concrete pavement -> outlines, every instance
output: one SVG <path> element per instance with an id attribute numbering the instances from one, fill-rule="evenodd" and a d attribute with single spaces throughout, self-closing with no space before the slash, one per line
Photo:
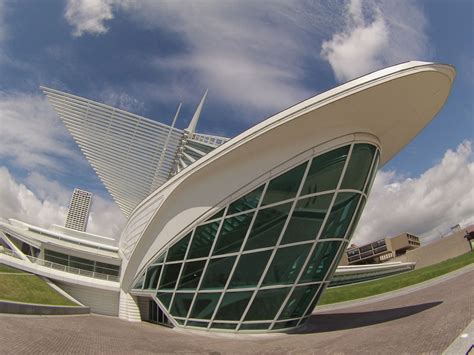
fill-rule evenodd
<path id="1" fill-rule="evenodd" d="M 474 304 L 474 269 L 410 293 L 375 302 L 314 314 L 304 328 L 291 334 L 240 335 L 210 333 L 167 328 L 147 323 L 131 323 L 114 318 L 94 315 L 59 317 L 0 316 L 0 354 L 21 354 L 25 353 L 46 354 L 72 353 L 79 354 L 137 354 L 178 352 L 191 353 L 281 353 L 394 354 L 443 353 L 473 320 Z"/>

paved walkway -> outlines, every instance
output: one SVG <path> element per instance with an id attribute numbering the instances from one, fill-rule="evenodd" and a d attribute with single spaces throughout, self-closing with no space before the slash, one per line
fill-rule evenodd
<path id="1" fill-rule="evenodd" d="M 438 284 L 390 299 L 313 315 L 305 328 L 294 334 L 241 335 L 208 333 L 167 328 L 145 323 L 129 323 L 115 318 L 91 315 L 87 316 L 52 317 L 0 316 L 0 354 L 33 353 L 37 354 L 92 353 L 129 354 L 182 352 L 187 353 L 247 353 L 254 352 L 270 354 L 279 353 L 313 353 L 322 354 L 327 353 L 350 354 L 356 353 L 379 354 L 399 354 L 442 353 L 463 331 L 473 319 L 474 309 L 474 271 L 468 271 Z"/>

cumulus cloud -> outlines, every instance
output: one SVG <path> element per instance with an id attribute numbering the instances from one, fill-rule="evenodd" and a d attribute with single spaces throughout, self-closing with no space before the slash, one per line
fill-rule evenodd
<path id="1" fill-rule="evenodd" d="M 63 225 L 67 214 L 70 196 L 72 191 L 69 191 L 56 181 L 51 181 L 39 174 L 35 174 L 28 177 L 25 184 L 17 182 L 6 167 L 0 167 L 0 217 L 4 220 L 8 218 L 12 218 L 20 220 L 30 224 L 37 225 L 46 228 L 53 224 Z M 114 202 L 103 199 L 99 196 L 94 196 L 88 223 L 88 232 L 118 238 L 125 223 L 125 218 Z"/>
<path id="2" fill-rule="evenodd" d="M 187 79 L 182 81 L 178 78 L 164 90 L 153 90 L 157 95 L 175 89 L 174 94 L 184 97 L 196 94 L 196 90 L 203 91 L 207 87 L 215 98 L 229 105 L 245 106 L 268 112 L 288 105 L 308 97 L 311 93 L 302 84 L 305 78 L 302 65 L 313 54 L 313 49 L 308 47 L 306 42 L 310 37 L 306 29 L 302 28 L 302 14 L 283 2 L 268 3 L 263 7 L 257 3 L 228 1 L 224 2 L 203 2 L 197 3 L 143 1 L 126 8 L 136 22 L 149 28 L 162 28 L 177 34 L 185 50 L 181 53 L 165 57 L 155 57 L 150 62 L 159 73 L 175 73 L 174 77 Z"/>
<path id="3" fill-rule="evenodd" d="M 312 95 L 302 84 L 306 78 L 303 68 L 305 61 L 317 59 L 315 48 L 307 44 L 322 36 L 334 21 L 330 16 L 335 10 L 326 5 L 315 4 L 307 1 L 301 1 L 291 4 L 281 1 L 266 3 L 264 7 L 260 3 L 228 1 L 190 2 L 172 1 L 150 1 L 102 0 L 94 8 L 102 11 L 76 11 L 83 2 L 74 2 L 75 11 L 68 21 L 75 27 L 77 36 L 89 33 L 98 34 L 106 32 L 106 20 L 119 10 L 125 12 L 128 18 L 143 28 L 164 30 L 174 35 L 179 49 L 178 53 L 167 53 L 154 58 L 141 58 L 145 65 L 151 65 L 158 77 L 174 78 L 151 86 L 148 82 L 135 83 L 136 90 L 159 101 L 167 101 L 171 98 L 196 99 L 196 92 L 203 92 L 208 87 L 214 98 L 227 105 L 237 105 L 269 113 Z M 86 30 L 88 22 L 94 23 L 90 30 Z M 81 12 L 85 16 L 75 16 Z"/>
<path id="4" fill-rule="evenodd" d="M 57 117 L 43 96 L 20 93 L 0 93 L 0 134 L 2 141 L 0 145 L 0 158 L 5 158 L 14 163 L 16 167 L 31 170 L 47 169 L 57 171 L 63 170 L 65 166 L 61 159 L 82 163 L 85 161 L 77 150 L 72 149 L 72 141 L 63 125 L 59 123 Z"/>
<path id="5" fill-rule="evenodd" d="M 370 196 L 355 234 L 353 241 L 359 245 L 385 237 L 394 236 L 404 232 L 408 232 L 421 236 L 422 242 L 426 243 L 449 232 L 450 227 L 459 224 L 464 227 L 474 223 L 474 157 L 471 141 L 465 141 L 459 145 L 455 151 L 448 150 L 441 161 L 418 177 L 412 178 L 405 178 L 392 171 L 382 171 L 378 173 Z"/>
<path id="6" fill-rule="evenodd" d="M 414 59 L 421 59 L 427 53 L 427 37 L 425 33 L 426 20 L 421 10 L 412 3 L 405 1 L 396 2 L 383 0 L 379 1 L 373 0 L 350 0 L 346 7 L 346 19 L 343 29 L 333 34 L 331 39 L 323 42 L 321 49 L 321 56 L 330 63 L 337 80 L 341 82 L 346 81 L 386 66 Z"/>
<path id="7" fill-rule="evenodd" d="M 107 28 L 105 24 L 106 21 L 113 19 L 113 13 L 112 8 L 114 1 L 112 0 L 68 0 L 64 15 L 69 24 L 74 28 L 73 35 L 77 37 L 81 36 L 85 33 L 94 34 L 102 34 L 107 32 Z"/>
<path id="8" fill-rule="evenodd" d="M 17 183 L 6 167 L 0 167 L 0 202 L 0 214 L 4 219 L 9 218 L 13 218 L 44 227 L 48 227 L 51 224 L 60 224 L 64 223 L 65 218 L 67 211 L 67 207 L 48 200 L 41 200 L 28 188 L 23 184 Z"/>

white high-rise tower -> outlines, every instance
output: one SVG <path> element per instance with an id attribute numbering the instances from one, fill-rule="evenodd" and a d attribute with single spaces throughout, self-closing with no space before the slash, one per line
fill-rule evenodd
<path id="1" fill-rule="evenodd" d="M 71 199 L 68 213 L 66 218 L 65 227 L 76 230 L 85 232 L 87 227 L 87 223 L 92 199 L 92 193 L 82 190 L 76 188 L 73 193 Z"/>

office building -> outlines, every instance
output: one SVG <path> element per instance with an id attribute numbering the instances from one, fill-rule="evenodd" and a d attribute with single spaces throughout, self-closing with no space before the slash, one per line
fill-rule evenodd
<path id="1" fill-rule="evenodd" d="M 79 231 L 86 232 L 87 226 L 92 198 L 92 194 L 89 192 L 75 188 L 73 193 L 71 199 L 65 223 L 65 227 Z"/>
<path id="2" fill-rule="evenodd" d="M 360 246 L 351 246 L 346 251 L 346 257 L 344 260 L 348 261 L 342 265 L 375 264 L 388 261 L 394 258 L 405 254 L 408 250 L 412 250 L 419 247 L 420 245 L 419 237 L 408 233 L 404 233 L 397 236 L 389 238 L 385 238 Z"/>

